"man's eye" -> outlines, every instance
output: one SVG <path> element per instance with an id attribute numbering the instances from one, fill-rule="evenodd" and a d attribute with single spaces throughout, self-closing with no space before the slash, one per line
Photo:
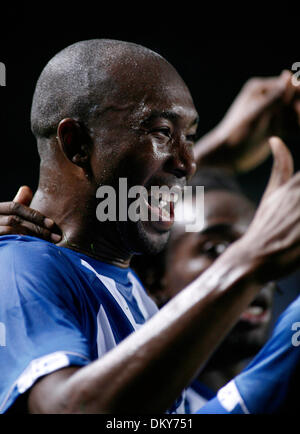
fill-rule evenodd
<path id="1" fill-rule="evenodd" d="M 217 243 L 215 243 L 208 241 L 203 245 L 201 250 L 203 254 L 206 254 L 210 256 L 215 258 L 222 254 L 227 248 L 230 244 L 228 241 L 221 242 Z"/>
<path id="2" fill-rule="evenodd" d="M 191 135 L 187 135 L 186 137 L 187 141 L 194 143 L 198 140 L 197 139 L 198 135 L 197 134 L 193 134 Z"/>
<path id="3" fill-rule="evenodd" d="M 157 128 L 152 130 L 151 133 L 153 133 L 159 135 L 163 135 L 169 138 L 171 138 L 171 132 L 170 128 L 164 127 L 160 128 Z"/>

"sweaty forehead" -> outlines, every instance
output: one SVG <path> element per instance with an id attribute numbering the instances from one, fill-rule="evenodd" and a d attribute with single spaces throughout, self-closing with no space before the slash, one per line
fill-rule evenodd
<path id="1" fill-rule="evenodd" d="M 174 67 L 161 57 L 157 55 L 142 55 L 131 58 L 122 57 L 111 66 L 109 73 L 114 83 L 114 88 L 112 93 L 113 99 L 116 103 L 129 105 L 131 103 L 137 113 L 143 116 L 149 116 L 151 112 L 168 111 L 173 111 L 178 114 L 182 111 L 191 112 L 191 116 L 196 113 L 192 98 L 188 88 Z"/>
<path id="2" fill-rule="evenodd" d="M 113 112 L 121 114 L 117 118 L 123 119 L 135 111 L 142 117 L 147 109 L 160 110 L 171 110 L 176 107 L 178 111 L 183 107 L 193 107 L 192 99 L 186 86 L 175 69 L 164 59 L 158 54 L 146 48 L 128 42 L 105 40 L 89 40 L 76 43 L 66 48 L 53 57 L 44 68 L 38 80 L 34 94 L 31 113 L 31 123 L 32 131 L 38 139 L 54 136 L 59 122 L 66 117 L 71 117 L 84 123 L 98 125 L 100 115 Z"/>

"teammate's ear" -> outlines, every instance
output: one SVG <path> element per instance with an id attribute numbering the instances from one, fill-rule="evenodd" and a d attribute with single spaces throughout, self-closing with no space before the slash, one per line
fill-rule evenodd
<path id="1" fill-rule="evenodd" d="M 72 163 L 85 169 L 88 169 L 89 164 L 90 152 L 89 139 L 87 134 L 80 123 L 71 118 L 64 118 L 59 124 L 57 130 L 57 139 L 60 146 L 62 150 L 66 156 Z"/>

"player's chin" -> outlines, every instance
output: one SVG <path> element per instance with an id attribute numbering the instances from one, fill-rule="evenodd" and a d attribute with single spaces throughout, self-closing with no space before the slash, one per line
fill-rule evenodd
<path id="1" fill-rule="evenodd" d="M 240 353 L 244 355 L 244 357 L 251 357 L 255 355 L 263 346 L 266 342 L 268 338 L 269 334 L 269 325 L 265 324 L 257 325 L 256 327 L 252 327 L 248 325 L 239 323 L 232 331 L 231 335 L 228 340 L 232 347 L 240 351 Z"/>
<path id="2" fill-rule="evenodd" d="M 119 225 L 119 230 L 125 243 L 128 247 L 132 253 L 152 255 L 158 254 L 166 245 L 170 235 L 170 228 L 165 228 L 161 225 L 155 224 L 158 222 L 144 221 L 140 220 L 136 222 L 127 222 L 127 224 L 123 224 Z"/>
<path id="3" fill-rule="evenodd" d="M 218 366 L 223 363 L 229 364 L 234 363 L 250 358 L 254 357 L 261 349 L 266 342 L 268 337 L 268 335 L 265 328 L 258 328 L 250 330 L 244 331 L 246 330 L 233 329 L 220 346 L 214 356 L 211 362 L 212 365 Z"/>

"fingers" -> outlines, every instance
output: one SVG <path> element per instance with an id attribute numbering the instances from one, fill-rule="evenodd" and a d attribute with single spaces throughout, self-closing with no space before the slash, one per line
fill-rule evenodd
<path id="1" fill-rule="evenodd" d="M 300 100 L 298 99 L 294 102 L 293 107 L 296 113 L 298 120 L 299 125 L 300 123 Z"/>
<path id="2" fill-rule="evenodd" d="M 0 204 L 0 215 L 13 215 L 21 217 L 25 220 L 50 229 L 54 226 L 54 221 L 46 217 L 37 211 L 28 207 L 27 206 L 17 202 L 4 202 Z"/>
<path id="3" fill-rule="evenodd" d="M 30 202 L 31 204 L 33 194 L 30 188 L 26 186 L 22 186 L 17 193 L 13 201 L 11 202 L 0 203 L 0 235 L 5 235 L 14 234 L 35 236 L 55 243 L 59 242 L 61 238 L 60 232 L 56 226 L 53 220 L 46 217 L 34 209 L 29 208 Z"/>
<path id="4" fill-rule="evenodd" d="M 273 165 L 271 175 L 263 197 L 264 198 L 270 195 L 274 191 L 287 182 L 293 175 L 294 170 L 293 159 L 291 154 L 289 150 L 284 143 L 279 137 L 270 137 L 269 142 L 273 155 Z"/>
<path id="5" fill-rule="evenodd" d="M 15 202 L 5 202 L 0 204 L 0 226 L 1 228 L 0 235 L 9 234 L 19 234 L 35 236 L 54 242 L 58 242 L 61 240 L 61 236 L 53 220 L 46 217 L 37 211 L 32 209 L 21 203 Z"/>
<path id="6" fill-rule="evenodd" d="M 289 70 L 285 70 L 281 72 L 280 78 L 284 86 L 284 90 L 282 98 L 283 102 L 287 105 L 291 102 L 295 94 L 296 89 L 292 82 L 292 74 Z"/>
<path id="7" fill-rule="evenodd" d="M 276 77 L 258 78 L 254 77 L 249 80 L 248 81 L 245 86 L 245 94 L 251 95 L 253 99 L 253 105 L 252 109 L 255 113 L 256 110 L 263 110 L 267 108 L 277 101 L 281 100 L 285 104 L 289 104 L 294 96 L 296 90 L 292 83 L 292 75 L 290 71 L 284 70 L 280 75 Z"/>
<path id="8" fill-rule="evenodd" d="M 53 233 L 46 229 L 32 223 L 26 222 L 20 219 L 15 216 L 2 216 L 0 219 L 0 235 L 24 235 L 35 236 L 51 242 L 57 243 L 61 240 L 61 236 L 57 234 Z"/>
<path id="9" fill-rule="evenodd" d="M 18 191 L 13 201 L 16 202 L 20 203 L 24 205 L 29 206 L 31 202 L 33 195 L 32 191 L 31 190 L 28 186 L 22 186 Z"/>

